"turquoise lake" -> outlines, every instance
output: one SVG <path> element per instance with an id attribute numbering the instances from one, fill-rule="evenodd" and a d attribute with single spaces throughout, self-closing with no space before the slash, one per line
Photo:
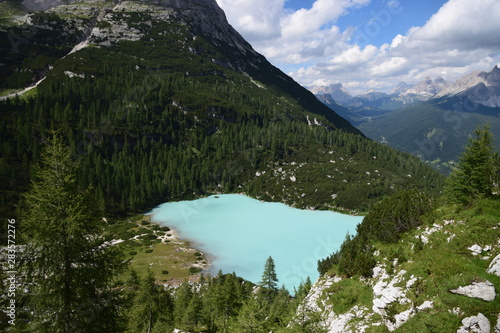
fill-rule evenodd
<path id="1" fill-rule="evenodd" d="M 256 284 L 260 281 L 266 259 L 271 255 L 275 263 L 280 286 L 284 284 L 290 292 L 309 276 L 313 282 L 318 279 L 317 261 L 338 250 L 348 231 L 351 235 L 355 234 L 356 227 L 362 220 L 363 216 L 351 216 L 329 211 L 316 211 L 295 209 L 280 203 L 262 202 L 237 193 L 213 196 L 191 201 L 170 202 L 162 204 L 150 212 L 153 222 L 168 226 L 177 231 L 180 238 L 190 240 L 193 245 L 211 258 L 212 267 L 210 273 L 215 274 L 219 269 L 226 273 L 234 273 Z"/>

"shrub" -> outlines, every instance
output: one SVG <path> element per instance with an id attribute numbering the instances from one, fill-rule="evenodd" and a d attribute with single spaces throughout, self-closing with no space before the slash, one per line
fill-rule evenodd
<path id="1" fill-rule="evenodd" d="M 145 250 L 145 253 L 152 253 L 153 251 L 153 249 L 149 248 Z"/>
<path id="2" fill-rule="evenodd" d="M 141 215 L 137 215 L 133 217 L 130 219 L 132 222 L 135 222 L 140 220 L 145 216 Z"/>
<path id="3" fill-rule="evenodd" d="M 153 240 L 157 239 L 157 236 L 153 234 L 147 234 L 139 238 L 146 240 Z"/>
<path id="4" fill-rule="evenodd" d="M 160 229 L 160 230 L 165 231 L 165 232 L 170 231 L 170 228 L 166 226 L 162 226 Z"/>
<path id="5" fill-rule="evenodd" d="M 125 232 L 121 232 L 117 234 L 117 238 L 125 240 L 127 240 L 133 237 L 135 235 L 131 232 L 129 231 L 123 231 Z"/>
<path id="6" fill-rule="evenodd" d="M 376 262 L 373 258 L 373 247 L 368 240 L 363 238 L 359 235 L 351 238 L 348 234 L 345 240 L 341 247 L 339 257 L 339 262 L 338 264 L 340 273 L 347 275 L 349 277 L 360 275 L 366 277 L 371 277 L 373 272 L 373 268 L 376 264 Z"/>
<path id="7" fill-rule="evenodd" d="M 130 250 L 129 255 L 136 255 L 137 253 L 137 251 L 131 251 Z"/>
<path id="8" fill-rule="evenodd" d="M 189 268 L 189 272 L 190 274 L 194 274 L 198 273 L 202 271 L 203 270 L 197 267 L 191 267 Z"/>
<path id="9" fill-rule="evenodd" d="M 162 274 L 166 275 L 167 274 L 170 272 L 167 270 L 162 270 Z"/>

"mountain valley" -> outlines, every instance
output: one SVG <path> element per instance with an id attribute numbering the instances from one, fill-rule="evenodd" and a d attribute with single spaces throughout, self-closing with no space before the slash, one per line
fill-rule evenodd
<path id="1" fill-rule="evenodd" d="M 468 74 L 452 83 L 448 83 L 440 77 L 433 79 L 427 78 L 419 83 L 411 85 L 402 82 L 388 94 L 371 91 L 341 102 L 332 98 L 338 89 L 338 85 L 329 86 L 335 91 L 315 87 L 312 91 L 324 92 L 316 95 L 320 100 L 333 109 L 341 110 L 340 114 L 347 119 L 370 138 L 395 148 L 415 155 L 447 174 L 457 160 L 462 148 L 478 126 L 489 123 L 493 134 L 500 137 L 500 125 L 497 118 L 500 111 L 500 106 L 497 101 L 500 96 L 500 69 L 496 66 L 488 72 L 480 71 Z M 496 148 L 500 148 L 499 141 Z"/>
<path id="2" fill-rule="evenodd" d="M 0 202 L 2 256 L 0 329 L 9 332 L 354 332 L 465 332 L 479 327 L 485 332 L 500 331 L 500 260 L 498 179 L 500 163 L 491 133 L 500 138 L 498 115 L 498 67 L 449 84 L 441 78 L 427 79 L 417 85 L 401 84 L 390 94 L 371 92 L 353 98 L 340 84 L 307 90 L 257 52 L 229 23 L 215 0 L 56 0 L 52 1 L 6 0 L 0 3 Z M 144 214 L 160 203 L 236 193 L 307 210 L 331 210 L 364 217 L 353 235 L 347 235 L 337 251 L 317 262 L 320 278 L 316 281 L 304 280 L 294 291 L 280 288 L 272 256 L 265 262 L 261 281 L 256 284 L 230 273 L 206 274 L 210 264 L 210 253 L 201 253 L 167 226 L 154 225 Z M 250 228 L 249 240 L 270 230 Z M 299 228 L 311 228 L 307 220 Z M 199 214 L 192 209 L 180 213 Z"/>

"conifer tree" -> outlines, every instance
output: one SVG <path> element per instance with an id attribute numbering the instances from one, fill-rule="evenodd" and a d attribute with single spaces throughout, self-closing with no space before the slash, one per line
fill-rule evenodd
<path id="1" fill-rule="evenodd" d="M 191 332 L 198 324 L 201 321 L 202 317 L 203 304 L 200 296 L 196 291 L 192 296 L 182 318 L 182 322 L 184 326 L 188 327 Z"/>
<path id="2" fill-rule="evenodd" d="M 298 299 L 302 300 L 309 292 L 312 287 L 312 283 L 310 277 L 308 276 L 305 281 L 301 281 L 301 282 L 296 290 L 295 288 L 295 297 Z"/>
<path id="3" fill-rule="evenodd" d="M 277 291 L 278 289 L 277 284 L 278 280 L 277 275 L 275 269 L 275 264 L 273 258 L 269 256 L 265 264 L 261 282 L 258 284 L 262 287 L 270 291 Z"/>
<path id="4" fill-rule="evenodd" d="M 238 325 L 240 329 L 239 331 L 242 332 L 256 333 L 265 332 L 263 325 L 263 323 L 266 317 L 266 313 L 264 304 L 256 297 L 252 295 L 246 301 L 243 305 L 240 311 L 238 318 Z"/>
<path id="5" fill-rule="evenodd" d="M 25 195 L 21 234 L 24 238 L 25 246 L 22 253 L 20 270 L 26 278 L 24 288 L 28 289 L 27 297 L 28 301 L 27 306 L 23 308 L 31 314 L 30 329 L 37 332 L 62 332 L 66 333 L 85 332 L 105 332 L 118 331 L 121 325 L 120 311 L 117 292 L 110 288 L 115 274 L 125 269 L 125 264 L 118 249 L 109 245 L 100 235 L 100 221 L 95 216 L 88 190 L 80 190 L 77 185 L 78 164 L 72 160 L 70 153 L 58 136 L 54 135 L 41 155 L 41 164 L 38 168 L 30 191 Z"/>
<path id="6" fill-rule="evenodd" d="M 148 273 L 146 277 L 141 280 L 139 289 L 134 301 L 130 318 L 130 326 L 137 332 L 144 332 L 151 333 L 153 329 L 161 323 L 167 326 L 172 324 L 172 316 L 173 304 L 169 293 L 155 283 L 155 279 L 153 273 L 148 268 Z"/>
<path id="7" fill-rule="evenodd" d="M 471 139 L 465 149 L 464 153 L 460 156 L 458 164 L 451 174 L 448 179 L 446 188 L 448 193 L 452 200 L 458 203 L 466 204 L 479 197 L 487 197 L 492 195 L 494 191 L 494 187 L 498 186 L 499 170 L 499 156 L 494 152 L 493 137 L 488 126 L 477 128 L 475 132 L 476 137 Z"/>
<path id="8" fill-rule="evenodd" d="M 189 283 L 187 281 L 180 285 L 180 287 L 176 291 L 175 295 L 174 308 L 174 317 L 176 325 L 184 325 L 185 315 L 191 300 L 193 296 L 193 291 Z"/>

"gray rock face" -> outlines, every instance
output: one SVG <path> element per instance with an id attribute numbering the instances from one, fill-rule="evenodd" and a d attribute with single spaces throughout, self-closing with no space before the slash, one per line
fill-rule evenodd
<path id="1" fill-rule="evenodd" d="M 493 107 L 500 107 L 500 68 L 496 66 L 489 72 L 483 72 L 477 71 L 464 76 L 456 81 L 451 85 L 439 92 L 435 97 L 454 96 L 466 97 L 473 101 L 486 106 Z"/>
<path id="2" fill-rule="evenodd" d="M 224 42 L 231 46 L 236 47 L 243 52 L 249 52 L 253 54 L 257 54 L 252 47 L 228 22 L 224 13 L 215 0 L 153 0 L 133 1 L 121 0 L 115 1 L 115 4 L 103 4 L 103 0 L 23 0 L 23 5 L 30 11 L 42 11 L 66 6 L 73 5 L 72 8 L 79 6 L 84 6 L 107 7 L 106 12 L 100 19 L 111 24 L 111 27 L 107 29 L 94 29 L 93 33 L 95 37 L 102 38 L 108 37 L 112 40 L 136 40 L 142 37 L 144 32 L 133 28 L 129 26 L 124 22 L 113 20 L 113 12 L 125 12 L 132 9 L 135 12 L 142 12 L 150 15 L 152 19 L 166 19 L 170 16 L 183 19 L 184 23 L 193 27 L 196 32 L 207 35 Z M 102 45 L 108 45 L 111 43 L 105 43 Z M 120 39 L 116 36 L 122 36 Z"/>
<path id="3" fill-rule="evenodd" d="M 485 301 L 493 301 L 496 296 L 494 285 L 491 282 L 487 281 L 485 282 L 475 282 L 468 286 L 458 288 L 450 291 L 450 292 L 468 297 L 481 299 Z"/>
<path id="4" fill-rule="evenodd" d="M 479 313 L 477 316 L 473 316 L 462 319 L 462 325 L 457 331 L 457 333 L 490 333 L 490 329 L 491 327 L 489 321 L 483 314 Z"/>
<path id="5" fill-rule="evenodd" d="M 179 11 L 182 15 L 190 18 L 189 22 L 194 24 L 201 33 L 212 36 L 229 44 L 229 45 L 238 47 L 242 51 L 253 50 L 249 43 L 237 32 L 230 25 L 227 20 L 224 11 L 220 8 L 215 0 L 151 0 L 146 2 L 155 5 L 168 8 L 172 8 Z"/>

